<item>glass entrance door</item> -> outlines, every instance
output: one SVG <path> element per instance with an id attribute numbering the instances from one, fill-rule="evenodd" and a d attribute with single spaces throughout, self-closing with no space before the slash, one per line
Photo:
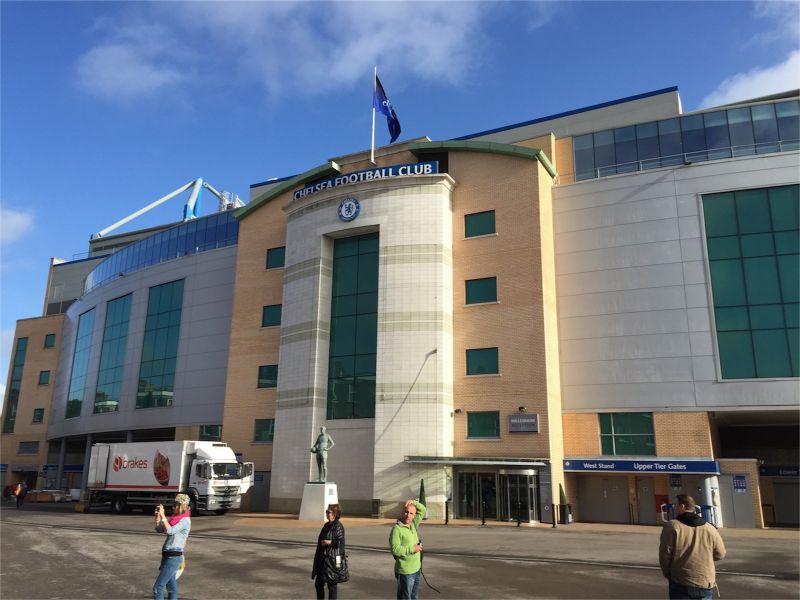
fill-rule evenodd
<path id="1" fill-rule="evenodd" d="M 538 498 L 538 477 L 535 470 L 526 470 L 524 471 L 500 471 L 498 476 L 499 492 L 499 519 L 509 521 L 519 520 L 524 522 L 539 521 Z"/>
<path id="2" fill-rule="evenodd" d="M 458 496 L 457 517 L 479 519 L 484 517 L 488 520 L 493 520 L 497 518 L 497 486 L 495 473 L 463 473 L 458 473 L 457 483 L 458 487 L 457 492 Z"/>

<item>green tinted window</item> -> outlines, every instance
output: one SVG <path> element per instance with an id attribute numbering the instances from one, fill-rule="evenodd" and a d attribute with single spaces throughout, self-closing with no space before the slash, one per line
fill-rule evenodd
<path id="1" fill-rule="evenodd" d="M 465 215 L 465 238 L 491 234 L 495 233 L 495 210 L 481 212 Z"/>
<path id="2" fill-rule="evenodd" d="M 377 326 L 379 259 L 379 238 L 376 233 L 334 240 L 331 313 L 327 401 L 327 419 L 375 418 L 375 386 L 377 343 Z"/>
<path id="3" fill-rule="evenodd" d="M 13 360 L 10 384 L 7 399 L 7 406 L 5 412 L 5 417 L 3 427 L 3 433 L 14 433 L 15 421 L 18 404 L 22 378 L 22 374 L 24 367 L 28 338 L 18 338 L 16 344 Z"/>
<path id="4" fill-rule="evenodd" d="M 266 268 L 268 269 L 284 267 L 285 261 L 285 247 L 280 247 L 276 248 L 267 249 Z"/>
<path id="5" fill-rule="evenodd" d="M 201 425 L 199 429 L 199 435 L 198 439 L 201 441 L 221 441 L 222 437 L 221 438 L 222 426 L 220 425 Z"/>
<path id="6" fill-rule="evenodd" d="M 50 373 L 49 369 L 44 371 L 40 371 L 39 376 L 39 382 L 38 380 L 39 385 L 49 385 L 50 379 Z"/>
<path id="7" fill-rule="evenodd" d="M 277 387 L 278 365 L 264 365 L 259 367 L 258 380 L 257 388 L 273 388 Z"/>
<path id="8" fill-rule="evenodd" d="M 256 419 L 255 422 L 254 441 L 259 442 L 272 442 L 274 438 L 274 419 Z"/>
<path id="9" fill-rule="evenodd" d="M 132 294 L 122 297 L 107 303 L 107 308 L 94 406 L 94 413 L 111 412 L 117 411 L 119 403 L 123 378 L 123 372 Z"/>
<path id="10" fill-rule="evenodd" d="M 262 310 L 262 321 L 261 326 L 264 327 L 278 326 L 281 322 L 282 305 L 279 304 L 273 305 L 264 306 Z"/>
<path id="11" fill-rule="evenodd" d="M 500 420 L 498 411 L 487 411 L 485 412 L 469 412 L 467 416 L 468 427 L 467 438 L 500 438 Z"/>
<path id="12" fill-rule="evenodd" d="M 775 377 L 794 377 L 798 376 L 796 360 L 798 312 L 797 304 L 800 299 L 800 231 L 797 226 L 800 209 L 800 185 L 776 187 L 703 195 L 703 207 L 720 362 L 723 379 Z"/>
<path id="13" fill-rule="evenodd" d="M 497 298 L 496 277 L 485 278 L 465 281 L 465 289 L 466 304 L 471 304 L 491 302 L 495 302 Z"/>
<path id="14" fill-rule="evenodd" d="M 94 308 L 80 315 L 78 326 L 66 407 L 65 418 L 80 417 L 83 397 L 86 385 L 86 380 L 95 311 Z"/>
<path id="15" fill-rule="evenodd" d="M 599 413 L 601 451 L 603 455 L 635 455 L 654 456 L 656 452 L 652 413 Z"/>
<path id="16" fill-rule="evenodd" d="M 467 375 L 498 374 L 499 370 L 498 347 L 491 348 L 471 349 L 466 350 Z"/>
<path id="17" fill-rule="evenodd" d="M 52 333 L 53 334 L 49 334 L 45 335 L 44 348 L 52 348 L 55 346 L 56 334 Z"/>
<path id="18" fill-rule="evenodd" d="M 174 385 L 182 311 L 184 284 L 183 279 L 150 288 L 149 294 L 136 403 L 136 408 L 166 407 L 173 405 Z"/>

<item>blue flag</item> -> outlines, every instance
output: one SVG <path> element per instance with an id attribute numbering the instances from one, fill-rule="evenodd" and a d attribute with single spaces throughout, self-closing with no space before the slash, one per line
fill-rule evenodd
<path id="1" fill-rule="evenodd" d="M 390 134 L 390 143 L 395 143 L 401 132 L 401 127 L 395 111 L 388 99 L 380 81 L 376 74 L 375 81 L 375 90 L 373 100 L 373 105 L 376 110 L 386 116 L 388 129 Z"/>

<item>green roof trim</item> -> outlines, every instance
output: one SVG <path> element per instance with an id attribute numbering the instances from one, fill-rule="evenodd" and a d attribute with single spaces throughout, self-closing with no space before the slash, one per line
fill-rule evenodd
<path id="1" fill-rule="evenodd" d="M 237 210 L 233 215 L 240 221 L 262 206 L 288 191 L 312 181 L 331 175 L 342 173 L 340 166 L 335 161 L 328 161 L 328 162 L 298 175 L 291 179 L 277 185 L 251 201 L 245 206 Z"/>
<path id="2" fill-rule="evenodd" d="M 438 152 L 478 152 L 498 154 L 539 161 L 553 178 L 557 177 L 557 173 L 552 164 L 544 152 L 540 149 L 529 148 L 515 145 L 492 142 L 472 141 L 436 141 L 432 142 L 413 142 L 407 148 L 416 155 Z"/>

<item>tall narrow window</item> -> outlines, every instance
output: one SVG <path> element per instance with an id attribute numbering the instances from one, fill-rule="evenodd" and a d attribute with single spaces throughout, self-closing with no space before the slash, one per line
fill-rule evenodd
<path id="1" fill-rule="evenodd" d="M 39 371 L 39 379 L 38 384 L 41 385 L 49 385 L 50 381 L 50 372 L 49 370 Z"/>
<path id="2" fill-rule="evenodd" d="M 584 180 L 596 177 L 594 154 L 593 136 L 592 133 L 573 137 L 573 146 L 575 166 L 575 177 L 576 181 Z"/>
<path id="3" fill-rule="evenodd" d="M 123 379 L 123 371 L 131 305 L 132 295 L 127 295 L 108 302 L 105 323 L 94 406 L 94 413 L 113 412 L 118 410 Z"/>
<path id="4" fill-rule="evenodd" d="M 149 295 L 136 404 L 136 408 L 164 407 L 173 405 L 174 384 L 183 301 L 184 281 L 180 280 L 150 288 Z"/>
<path id="5" fill-rule="evenodd" d="M 775 112 L 775 108 L 773 104 L 766 104 L 764 105 L 756 105 L 751 107 L 752 115 L 752 119 L 757 153 L 764 153 L 777 152 L 779 148 L 778 142 L 779 138 L 778 129 Z"/>
<path id="6" fill-rule="evenodd" d="M 375 385 L 377 342 L 378 272 L 378 234 L 368 234 L 335 240 L 333 272 L 327 406 L 327 419 L 338 419 L 373 418 L 375 414 Z"/>
<path id="7" fill-rule="evenodd" d="M 80 416 L 83 399 L 85 392 L 89 358 L 94 323 L 95 309 L 93 308 L 79 316 L 79 319 L 74 354 L 65 414 L 65 418 L 71 418 Z"/>
<path id="8" fill-rule="evenodd" d="M 798 317 L 800 313 L 800 228 L 798 216 L 800 209 L 800 185 L 703 195 L 703 206 L 721 372 L 723 379 L 738 379 L 800 376 Z"/>
<path id="9" fill-rule="evenodd" d="M 10 385 L 3 428 L 3 433 L 13 433 L 14 431 L 23 371 L 25 362 L 26 353 L 28 338 L 17 338 L 16 347 L 14 354 Z"/>
<path id="10" fill-rule="evenodd" d="M 35 408 L 33 412 L 33 416 L 32 423 L 36 424 L 39 423 L 43 423 L 45 408 Z"/>
<path id="11" fill-rule="evenodd" d="M 800 145 L 800 103 L 796 99 L 791 101 L 776 103 L 775 106 L 782 151 L 797 150 Z"/>
<path id="12" fill-rule="evenodd" d="M 55 346 L 56 334 L 53 333 L 45 335 L 45 339 L 44 344 L 44 348 L 52 348 Z"/>

